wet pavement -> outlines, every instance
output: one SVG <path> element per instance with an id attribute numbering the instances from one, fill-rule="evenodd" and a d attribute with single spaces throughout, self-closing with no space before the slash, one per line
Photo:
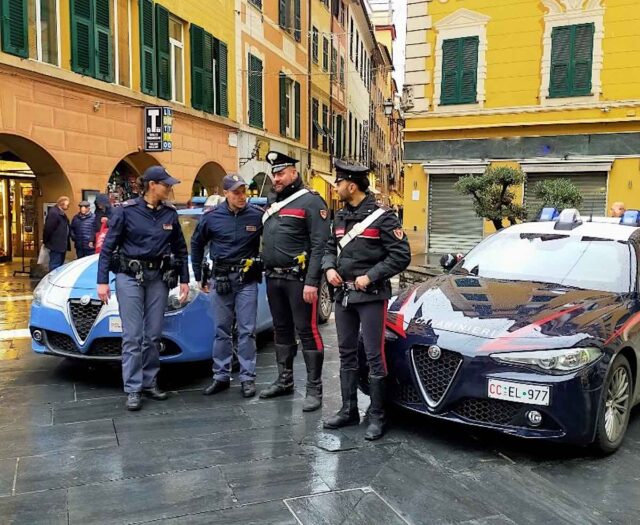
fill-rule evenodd
<path id="1" fill-rule="evenodd" d="M 297 390 L 293 396 L 271 400 L 242 399 L 238 385 L 213 397 L 201 396 L 201 389 L 210 381 L 208 363 L 166 366 L 161 371 L 161 386 L 173 392 L 166 402 L 146 400 L 141 413 L 125 412 L 119 368 L 109 365 L 94 366 L 31 353 L 28 338 L 0 339 L 0 523 L 48 524 L 143 523 L 181 524 L 417 524 L 452 523 L 486 525 L 549 523 L 635 523 L 640 509 L 640 414 L 635 410 L 624 445 L 613 457 L 598 458 L 579 448 L 512 439 L 496 434 L 392 411 L 392 428 L 382 440 L 371 444 L 363 440 L 364 425 L 331 432 L 322 430 L 321 418 L 334 412 L 340 405 L 335 327 L 332 322 L 320 328 L 326 343 L 325 396 L 322 412 L 302 414 L 304 364 L 300 355 L 296 361 Z M 0 302 L 1 331 L 26 329 L 27 298 Z M 266 386 L 275 376 L 273 346 L 267 337 L 261 337 L 258 361 L 258 383 Z M 32 286 L 27 279 L 4 281 L 5 298 L 26 296 Z M 367 405 L 365 396 L 360 396 L 362 412 Z"/>

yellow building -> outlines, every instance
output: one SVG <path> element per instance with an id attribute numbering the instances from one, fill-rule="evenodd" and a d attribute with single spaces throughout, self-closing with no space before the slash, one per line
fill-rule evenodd
<path id="1" fill-rule="evenodd" d="M 510 0 L 441 0 L 437 2 L 423 0 L 408 2 L 404 103 L 406 107 L 404 225 L 411 237 L 413 252 L 466 251 L 492 230 L 472 212 L 470 200 L 455 193 L 452 186 L 461 175 L 482 173 L 487 166 L 505 163 L 522 168 L 528 178 L 521 192 L 530 217 L 534 216 L 538 208 L 533 189 L 537 181 L 566 176 L 581 189 L 584 201 L 581 212 L 605 215 L 613 201 L 623 200 L 628 208 L 640 208 L 640 13 L 634 0 L 527 0 L 515 7 Z"/>
<path id="2" fill-rule="evenodd" d="M 7 259 L 23 254 L 30 258 L 37 253 L 46 207 L 63 194 L 71 198 L 70 216 L 76 213 L 79 200 L 94 198 L 98 192 L 109 192 L 114 201 L 129 197 L 137 192 L 136 177 L 148 166 L 162 164 L 183 183 L 175 187 L 175 201 L 185 204 L 192 195 L 217 192 L 224 173 L 238 170 L 235 61 L 236 23 L 235 3 L 224 0 L 27 0 L 1 3 L 0 48 L 0 161 L 5 161 L 0 167 L 0 258 Z"/>

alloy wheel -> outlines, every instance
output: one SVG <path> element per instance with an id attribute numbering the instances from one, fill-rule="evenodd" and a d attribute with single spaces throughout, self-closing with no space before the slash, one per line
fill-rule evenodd
<path id="1" fill-rule="evenodd" d="M 613 442 L 617 441 L 624 430 L 629 406 L 630 382 L 626 367 L 621 367 L 616 370 L 607 387 L 607 393 L 605 401 L 605 413 L 604 417 L 605 429 L 609 441 Z"/>

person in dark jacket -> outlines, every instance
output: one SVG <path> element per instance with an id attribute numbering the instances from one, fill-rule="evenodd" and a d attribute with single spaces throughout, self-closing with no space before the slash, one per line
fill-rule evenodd
<path id="1" fill-rule="evenodd" d="M 392 296 L 390 278 L 406 269 L 411 259 L 409 243 L 396 215 L 390 208 L 380 206 L 369 192 L 368 167 L 350 165 L 336 159 L 336 180 L 338 196 L 345 206 L 336 213 L 332 234 L 327 244 L 322 263 L 329 284 L 335 287 L 335 316 L 340 358 L 340 376 L 343 405 L 337 414 L 324 422 L 324 427 L 332 429 L 359 424 L 360 419 L 357 405 L 358 367 L 358 339 L 361 331 L 370 373 L 369 379 L 371 402 L 368 427 L 364 439 L 373 440 L 380 438 L 385 433 L 386 421 L 384 409 L 387 368 L 384 350 L 384 334 L 388 299 Z"/>
<path id="2" fill-rule="evenodd" d="M 100 230 L 102 226 L 103 222 L 108 221 L 112 213 L 112 209 L 109 197 L 107 194 L 98 194 L 95 201 L 94 226 L 94 234 L 97 234 Z"/>
<path id="3" fill-rule="evenodd" d="M 79 204 L 79 213 L 75 215 L 71 222 L 70 232 L 71 238 L 74 243 L 78 259 L 95 253 L 95 244 L 94 221 L 93 223 L 94 215 L 90 210 L 90 203 L 87 201 L 81 201 Z"/>
<path id="4" fill-rule="evenodd" d="M 44 246 L 50 250 L 49 272 L 63 265 L 65 260 L 66 252 L 70 250 L 70 228 L 69 221 L 65 213 L 69 206 L 70 200 L 68 196 L 59 197 L 55 206 L 49 209 L 45 221 L 43 235 Z"/>
<path id="5" fill-rule="evenodd" d="M 269 197 L 269 206 L 263 217 L 263 258 L 267 280 L 267 295 L 273 319 L 279 375 L 274 383 L 259 394 L 262 399 L 293 393 L 293 361 L 297 351 L 296 330 L 302 343 L 303 355 L 307 369 L 306 397 L 303 406 L 303 412 L 316 410 L 321 407 L 322 389 L 323 342 L 317 327 L 318 290 L 322 276 L 321 262 L 330 227 L 326 203 L 317 193 L 304 187 L 302 180 L 295 166 L 298 160 L 278 152 L 272 151 L 267 154 L 267 161 L 271 164 L 274 182 L 274 192 Z"/>

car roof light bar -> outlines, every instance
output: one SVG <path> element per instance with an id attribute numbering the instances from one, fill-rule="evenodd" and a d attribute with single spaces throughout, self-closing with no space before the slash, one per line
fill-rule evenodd
<path id="1" fill-rule="evenodd" d="M 620 224 L 625 225 L 636 226 L 640 225 L 640 210 L 631 209 L 633 210 L 627 210 L 623 215 L 620 220 Z"/>
<path id="2" fill-rule="evenodd" d="M 559 212 L 556 208 L 550 207 L 546 207 L 541 209 L 538 219 L 539 222 L 545 222 L 557 220 L 559 216 Z"/>
<path id="3" fill-rule="evenodd" d="M 554 229 L 559 230 L 571 230 L 578 226 L 582 224 L 582 220 L 579 213 L 577 209 L 573 208 L 569 208 L 562 211 L 559 216 L 557 222 L 554 227 Z"/>

